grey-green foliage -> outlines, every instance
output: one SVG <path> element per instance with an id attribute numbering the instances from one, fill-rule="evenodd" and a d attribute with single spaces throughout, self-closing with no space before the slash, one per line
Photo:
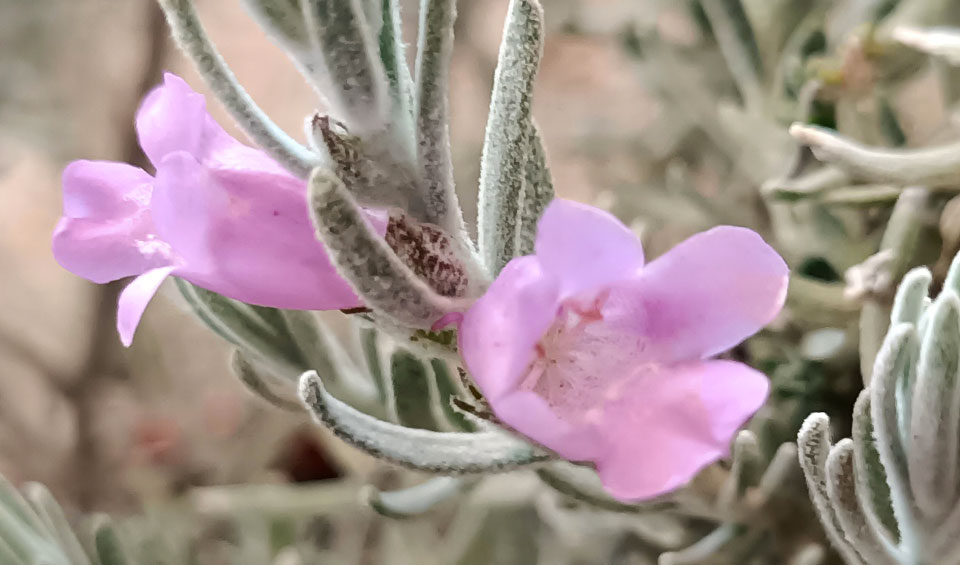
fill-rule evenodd
<path id="1" fill-rule="evenodd" d="M 29 483 L 24 486 L 22 493 L 0 475 L 0 564 L 13 565 L 132 565 L 127 552 L 115 529 L 105 517 L 97 517 L 87 533 L 78 536 L 61 507 L 43 485 L 36 483 Z"/>
<path id="2" fill-rule="evenodd" d="M 317 421 L 327 427 L 346 442 L 374 456 L 412 469 L 441 474 L 483 473 L 500 472 L 550 459 L 549 454 L 502 430 L 492 429 L 475 433 L 453 432 L 439 432 L 405 427 L 373 418 L 350 407 L 332 396 L 327 392 L 321 379 L 313 371 L 303 374 L 300 385 L 300 396 Z"/>
<path id="3" fill-rule="evenodd" d="M 511 0 L 497 66 L 483 149 L 478 200 L 478 232 L 480 253 L 488 269 L 496 274 L 517 254 L 516 243 L 520 211 L 523 207 L 525 174 L 531 149 L 531 137 L 534 133 L 531 121 L 533 87 L 543 49 L 543 11 L 537 0 Z"/>
<path id="4" fill-rule="evenodd" d="M 429 328 L 447 313 L 455 309 L 455 301 L 437 294 L 406 265 L 368 223 L 361 210 L 339 179 L 328 172 L 318 169 L 310 177 L 310 206 L 317 233 L 342 275 L 363 299 L 366 306 L 406 326 L 417 328 Z"/>
<path id="5" fill-rule="evenodd" d="M 853 437 L 831 446 L 829 440 L 829 420 L 823 413 L 809 416 L 797 440 L 810 492 L 828 534 L 849 563 L 924 565 L 954 563 L 960 555 L 960 495 L 957 488 L 960 429 L 960 291 L 955 275 L 960 269 L 960 259 L 955 259 L 947 283 L 933 302 L 926 300 L 931 275 L 922 268 L 907 275 L 896 296 L 890 330 L 876 359 L 872 380 L 855 405 L 853 416 Z"/>

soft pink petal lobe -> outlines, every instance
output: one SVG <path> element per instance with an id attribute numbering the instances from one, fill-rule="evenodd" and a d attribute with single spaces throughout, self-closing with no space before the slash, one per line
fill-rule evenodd
<path id="1" fill-rule="evenodd" d="M 739 428 L 765 402 L 769 383 L 764 375 L 742 364 L 729 361 L 707 361 L 689 363 L 662 369 L 663 373 L 651 371 L 631 379 L 615 398 L 610 399 L 604 411 L 603 428 L 611 449 L 597 460 L 598 471 L 605 487 L 616 498 L 627 501 L 648 499 L 675 489 L 686 483 L 705 466 L 726 455 L 733 437 Z"/>
<path id="2" fill-rule="evenodd" d="M 557 282 L 543 271 L 535 257 L 520 257 L 509 262 L 484 295 L 465 314 L 459 330 L 460 351 L 471 374 L 486 397 L 493 401 L 516 388 L 535 354 L 536 344 L 553 321 L 559 304 Z"/>
<path id="3" fill-rule="evenodd" d="M 562 296 L 567 296 L 609 284 L 630 276 L 643 266 L 644 258 L 641 243 L 635 234 L 609 213 L 590 206 L 562 199 L 556 199 L 548 205 L 539 223 L 536 244 L 536 255 L 545 271 L 560 279 Z"/>
<path id="4" fill-rule="evenodd" d="M 505 395 L 492 405 L 498 418 L 513 429 L 568 460 L 575 461 L 591 460 L 601 453 L 605 444 L 603 433 L 597 426 L 585 425 L 581 422 L 569 422 L 563 419 L 542 397 L 531 391 L 517 391 Z"/>
<path id="5" fill-rule="evenodd" d="M 58 263 L 69 271 L 97 283 L 103 283 L 129 276 L 138 275 L 146 270 L 172 264 L 174 260 L 167 245 L 157 239 L 147 209 L 152 189 L 152 178 L 143 170 L 121 163 L 92 161 L 75 161 L 66 167 L 63 176 L 64 215 L 55 229 L 52 245 L 53 254 Z"/>
<path id="6" fill-rule="evenodd" d="M 148 271 L 135 279 L 122 291 L 119 298 L 117 326 L 121 341 L 124 346 L 130 346 L 141 318 L 147 306 L 163 282 L 173 271 L 174 267 L 165 267 Z"/>
<path id="7" fill-rule="evenodd" d="M 243 171 L 211 170 L 184 151 L 167 155 L 158 168 L 155 192 L 151 210 L 158 233 L 184 258 L 186 265 L 178 274 L 198 285 L 244 302 L 281 308 L 325 310 L 357 307 L 361 304 L 347 282 L 340 277 L 314 232 L 307 208 L 304 183 L 289 174 L 247 170 Z M 382 234 L 386 228 L 381 216 L 369 215 L 377 230 Z"/>
<path id="8" fill-rule="evenodd" d="M 633 332 L 643 337 L 650 356 L 664 361 L 697 359 L 712 356 L 733 347 L 758 331 L 772 320 L 784 305 L 788 280 L 788 268 L 780 256 L 753 231 L 735 227 L 719 227 L 691 237 L 645 267 L 636 278 L 613 287 L 604 309 L 605 321 L 621 330 Z"/>

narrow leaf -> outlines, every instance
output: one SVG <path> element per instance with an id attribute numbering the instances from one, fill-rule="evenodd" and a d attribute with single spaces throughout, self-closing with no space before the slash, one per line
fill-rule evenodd
<path id="1" fill-rule="evenodd" d="M 892 554 L 879 535 L 872 527 L 863 510 L 858 497 L 854 466 L 854 451 L 852 439 L 846 438 L 836 444 L 830 451 L 826 464 L 828 494 L 839 523 L 846 538 L 856 549 L 859 554 L 871 565 L 897 565 L 896 554 Z"/>
<path id="2" fill-rule="evenodd" d="M 518 209 L 518 213 L 516 237 L 516 252 L 517 256 L 533 254 L 538 223 L 545 209 L 555 195 L 553 183 L 547 163 L 547 155 L 537 126 L 531 120 L 530 127 L 529 153 L 526 162 L 521 204 Z"/>
<path id="3" fill-rule="evenodd" d="M 406 427 L 437 431 L 442 429 L 435 412 L 439 408 L 431 389 L 429 370 L 424 362 L 408 351 L 398 348 L 391 357 L 391 377 L 398 423 Z"/>
<path id="4" fill-rule="evenodd" d="M 503 431 L 493 430 L 475 433 L 448 433 L 412 429 L 381 421 L 353 409 L 327 393 L 320 378 L 314 372 L 306 372 L 301 379 L 300 395 L 306 406 L 312 411 L 317 422 L 327 427 L 344 441 L 373 456 L 406 467 L 427 472 L 448 474 L 500 472 L 550 459 L 547 453 Z"/>
<path id="5" fill-rule="evenodd" d="M 899 27 L 894 29 L 893 34 L 894 39 L 904 44 L 926 53 L 941 57 L 955 65 L 960 65 L 960 29 L 954 28 L 929 28 L 925 29 L 906 27 Z"/>
<path id="6" fill-rule="evenodd" d="M 877 356 L 870 387 L 871 395 L 870 408 L 878 452 L 886 474 L 891 493 L 891 500 L 900 530 L 901 545 L 911 547 L 918 543 L 914 522 L 916 512 L 911 493 L 905 446 L 900 431 L 898 402 L 896 392 L 898 386 L 915 379 L 916 364 L 918 349 L 916 330 L 910 324 L 899 324 L 891 328 Z"/>
<path id="7" fill-rule="evenodd" d="M 811 148 L 819 160 L 836 165 L 857 179 L 875 182 L 936 187 L 948 187 L 960 184 L 960 143 L 948 144 L 937 147 L 917 149 L 889 149 L 867 146 L 845 138 L 826 128 L 795 123 L 790 129 L 791 135 Z"/>
<path id="8" fill-rule="evenodd" d="M 259 369 L 238 350 L 233 353 L 231 360 L 231 368 L 234 374 L 250 392 L 280 409 L 293 412 L 298 412 L 302 411 L 302 405 L 298 402 L 285 396 L 282 392 L 277 392 L 278 384 L 270 382 L 271 378 L 268 374 Z"/>
<path id="9" fill-rule="evenodd" d="M 253 141 L 291 172 L 301 178 L 306 178 L 310 171 L 319 164 L 319 158 L 284 132 L 259 108 L 242 87 L 208 37 L 199 20 L 192 0 L 159 0 L 177 43 L 193 62 L 203 79 L 232 116 Z"/>
<path id="10" fill-rule="evenodd" d="M 274 309 L 249 305 L 198 287 L 180 278 L 176 278 L 176 284 L 191 310 L 213 331 L 245 352 L 277 368 L 282 376 L 298 375 L 305 367 L 304 360 L 286 330 L 280 312 Z"/>
<path id="11" fill-rule="evenodd" d="M 957 453 L 960 448 L 958 429 L 960 422 L 960 388 L 957 381 L 960 370 L 960 301 L 952 290 L 940 295 L 932 306 L 930 325 L 921 343 L 916 385 L 913 392 L 910 431 L 911 442 L 908 457 L 910 483 L 916 502 L 926 519 L 939 522 L 957 501 Z"/>
<path id="12" fill-rule="evenodd" d="M 807 482 L 808 492 L 829 540 L 844 559 L 848 565 L 867 565 L 865 561 L 845 537 L 836 512 L 830 500 L 827 484 L 826 464 L 830 449 L 829 428 L 829 420 L 825 413 L 814 413 L 807 417 L 800 429 L 797 441 L 799 452 L 800 464 Z"/>
<path id="13" fill-rule="evenodd" d="M 132 563 L 128 556 L 121 539 L 115 527 L 109 518 L 103 515 L 98 516 L 93 528 L 94 545 L 96 553 L 101 565 L 131 565 Z"/>
<path id="14" fill-rule="evenodd" d="M 388 122 L 388 86 L 386 72 L 379 56 L 379 40 L 367 19 L 360 0 L 303 0 L 304 19 L 315 50 L 324 63 L 330 84 L 321 85 L 338 115 L 348 122 L 351 128 L 363 133 L 378 131 L 384 128 Z"/>
<path id="15" fill-rule="evenodd" d="M 46 487 L 39 483 L 32 482 L 24 485 L 24 495 L 40 519 L 52 533 L 51 539 L 60 549 L 72 565 L 89 565 L 90 561 L 60 506 Z"/>
<path id="16" fill-rule="evenodd" d="M 318 168 L 310 177 L 310 198 L 313 221 L 320 239 L 340 273 L 350 284 L 368 307 L 402 324 L 419 328 L 429 328 L 454 307 L 454 302 L 436 294 L 401 261 L 382 238 L 368 225 L 361 211 L 338 178 Z"/>
<path id="17" fill-rule="evenodd" d="M 868 519 L 875 522 L 874 527 L 878 531 L 885 532 L 885 536 L 893 543 L 899 539 L 899 531 L 893 511 L 890 495 L 890 488 L 887 483 L 886 472 L 882 465 L 877 449 L 870 409 L 870 391 L 863 390 L 854 404 L 852 428 L 852 437 L 854 444 L 854 468 L 860 496 L 864 500 L 863 505 Z"/>
<path id="18" fill-rule="evenodd" d="M 740 0 L 703 0 L 701 4 L 713 30 L 722 54 L 744 100 L 748 109 L 757 110 L 762 106 L 764 96 L 762 82 L 763 64 L 750 21 Z"/>
<path id="19" fill-rule="evenodd" d="M 930 271 L 923 267 L 917 267 L 906 274 L 899 286 L 893 304 L 891 316 L 891 324 L 906 323 L 917 324 L 924 309 L 926 299 L 927 299 L 932 278 Z"/>
<path id="20" fill-rule="evenodd" d="M 455 192 L 449 129 L 449 73 L 454 41 L 454 22 L 456 18 L 456 0 L 421 0 L 416 73 L 418 161 L 422 170 L 428 205 L 428 221 L 443 227 L 453 234 L 459 234 L 464 230 L 463 221 Z"/>
<path id="21" fill-rule="evenodd" d="M 498 273 L 508 261 L 516 255 L 516 224 L 522 195 L 530 137 L 530 118 L 534 83 L 543 49 L 543 12 L 538 0 L 511 0 L 502 40 L 487 124 L 482 156 L 479 195 L 479 215 L 478 224 L 480 253 L 488 269 L 493 273 Z"/>
<path id="22" fill-rule="evenodd" d="M 437 505 L 458 495 L 471 485 L 471 482 L 459 477 L 436 477 L 419 484 L 408 488 L 392 491 L 380 491 L 371 486 L 365 491 L 365 498 L 372 508 L 382 515 L 392 518 L 399 519 L 421 515 L 428 511 Z"/>

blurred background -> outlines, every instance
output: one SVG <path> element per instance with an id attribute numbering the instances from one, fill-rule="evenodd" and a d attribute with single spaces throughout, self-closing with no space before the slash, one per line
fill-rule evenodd
<path id="1" fill-rule="evenodd" d="M 418 562 L 416 542 L 441 533 L 443 519 L 388 527 L 356 498 L 358 484 L 396 481 L 385 468 L 327 436 L 304 416 L 282 411 L 249 394 L 228 369 L 229 347 L 190 315 L 173 285 L 152 302 L 132 348 L 121 348 L 114 326 L 117 285 L 96 286 L 61 269 L 52 258 L 49 239 L 60 212 L 60 171 L 68 161 L 81 158 L 143 162 L 132 126 L 138 102 L 166 69 L 181 75 L 198 91 L 207 92 L 201 79 L 173 46 L 159 10 L 149 0 L 0 0 L 0 472 L 13 482 L 43 481 L 69 511 L 204 517 L 214 539 L 225 539 L 216 520 L 245 513 L 310 516 L 310 502 L 336 509 L 352 525 L 334 535 L 337 522 L 312 522 L 308 534 L 321 546 L 332 536 L 355 536 L 356 556 L 331 563 L 382 562 L 370 549 L 393 535 L 411 563 Z M 920 13 L 899 14 L 890 2 L 859 0 L 829 2 L 745 1 L 757 22 L 755 63 L 764 76 L 756 91 L 727 62 L 698 2 L 655 0 L 543 0 L 548 20 L 547 42 L 534 103 L 558 194 L 610 209 L 641 233 L 652 257 L 688 235 L 717 224 L 747 225 L 763 233 L 789 261 L 799 282 L 777 336 L 762 336 L 736 354 L 768 370 L 778 384 L 775 425 L 764 438 L 769 447 L 792 439 L 801 418 L 814 409 L 840 412 L 841 422 L 861 385 L 857 350 L 860 306 L 842 275 L 877 252 L 896 193 L 883 193 L 869 202 L 783 202 L 761 197 L 771 179 L 804 178 L 792 169 L 811 165 L 786 132 L 791 121 L 812 118 L 862 142 L 880 145 L 927 145 L 956 138 L 955 100 L 960 94 L 960 74 L 915 53 L 870 50 L 892 13 L 914 24 L 960 22 L 956 2 L 910 2 Z M 474 219 L 480 149 L 507 0 L 460 0 L 452 78 L 452 133 L 458 187 L 467 218 Z M 197 1 L 209 32 L 249 93 L 279 125 L 301 139 L 303 118 L 317 109 L 315 97 L 290 63 L 234 0 Z M 907 262 L 943 267 L 960 239 L 942 194 L 922 223 L 930 237 Z M 476 558 L 478 563 L 552 563 L 535 535 L 506 545 L 509 553 Z M 640 525 L 615 523 L 603 547 L 648 547 Z M 499 535 L 508 537 L 511 523 L 538 524 L 537 510 L 513 505 Z M 492 490 L 507 500 L 509 492 L 535 493 L 521 473 Z M 343 486 L 332 490 L 287 491 L 288 484 L 316 481 Z M 243 139 L 219 104 L 211 97 L 207 104 L 219 122 Z M 266 504 L 243 485 L 276 485 Z M 411 42 L 417 3 L 407 1 L 403 11 Z M 578 563 L 608 563 L 610 553 L 594 553 Z M 803 88 L 813 80 L 818 89 L 805 99 Z M 579 546 L 601 545 L 599 534 Z M 632 563 L 647 563 L 640 550 Z"/>

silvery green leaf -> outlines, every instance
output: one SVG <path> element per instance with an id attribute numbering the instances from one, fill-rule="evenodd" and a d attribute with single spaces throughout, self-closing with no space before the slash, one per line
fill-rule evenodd
<path id="1" fill-rule="evenodd" d="M 516 224 L 521 203 L 530 138 L 530 119 L 534 83 L 543 49 L 543 12 L 538 0 L 511 0 L 503 35 L 488 118 L 482 156 L 478 211 L 479 252 L 491 273 L 498 273 L 507 262 L 516 255 Z"/>
<path id="2" fill-rule="evenodd" d="M 279 383 L 273 382 L 276 378 L 270 372 L 258 367 L 243 355 L 241 351 L 235 350 L 231 358 L 231 368 L 234 374 L 250 392 L 273 405 L 286 411 L 298 412 L 302 411 L 302 405 L 294 399 L 285 396 Z"/>
<path id="3" fill-rule="evenodd" d="M 918 267 L 908 272 L 901 281 L 894 299 L 891 317 L 891 324 L 905 323 L 918 324 L 924 309 L 929 292 L 932 276 L 929 270 L 923 267 Z"/>
<path id="4" fill-rule="evenodd" d="M 326 72 L 328 84 L 321 85 L 321 89 L 329 98 L 335 113 L 349 124 L 351 128 L 361 133 L 377 132 L 384 129 L 388 123 L 389 102 L 386 72 L 380 57 L 378 30 L 373 29 L 367 19 L 362 0 L 302 0 L 303 11 L 307 29 L 314 49 Z"/>
<path id="5" fill-rule="evenodd" d="M 39 565 L 73 565 L 66 556 L 54 545 L 44 538 L 49 534 L 46 530 L 40 531 L 34 530 L 28 523 L 24 521 L 10 508 L 6 506 L 0 506 L 0 556 L 10 559 L 10 564 Z"/>
<path id="6" fill-rule="evenodd" d="M 269 34 L 276 38 L 278 42 L 288 50 L 295 49 L 299 55 L 309 47 L 309 38 L 303 16 L 303 9 L 301 5 L 301 0 L 241 0 L 251 14 Z"/>
<path id="7" fill-rule="evenodd" d="M 373 418 L 354 409 L 331 396 L 315 373 L 308 372 L 303 375 L 300 385 L 300 397 L 312 412 L 317 422 L 327 427 L 342 440 L 375 457 L 406 467 L 427 472 L 449 474 L 500 472 L 550 459 L 547 453 L 501 430 L 489 430 L 476 433 L 440 432 L 407 428 Z"/>
<path id="8" fill-rule="evenodd" d="M 310 171 L 320 163 L 319 157 L 293 139 L 280 128 L 259 108 L 242 87 L 208 37 L 199 20 L 192 0 L 159 0 L 178 45 L 190 58 L 207 84 L 241 127 L 256 144 L 290 171 L 301 178 L 306 178 Z"/>
<path id="9" fill-rule="evenodd" d="M 960 253 L 958 253 L 951 262 L 947 275 L 945 278 L 943 288 L 946 289 L 951 289 L 960 296 Z"/>
<path id="10" fill-rule="evenodd" d="M 108 517 L 101 515 L 96 517 L 92 528 L 94 549 L 100 565 L 135 565 L 130 559 L 121 538 L 114 525 Z"/>
<path id="11" fill-rule="evenodd" d="M 911 149 L 889 149 L 867 146 L 845 138 L 827 128 L 795 123 L 790 129 L 790 134 L 800 142 L 811 147 L 818 159 L 835 165 L 857 179 L 875 182 L 936 187 L 952 187 L 960 184 L 960 143 L 949 144 L 931 148 Z"/>
<path id="12" fill-rule="evenodd" d="M 729 69 L 748 108 L 757 110 L 762 106 L 764 95 L 762 84 L 763 64 L 750 21 L 740 0 L 702 0 L 701 5 L 708 18 L 721 51 Z"/>
<path id="13" fill-rule="evenodd" d="M 463 221 L 455 192 L 449 128 L 449 71 L 453 48 L 454 22 L 456 18 L 456 0 L 421 0 L 416 73 L 418 158 L 426 191 L 428 208 L 433 222 L 455 235 L 464 231 Z"/>
<path id="14" fill-rule="evenodd" d="M 382 135 L 371 135 L 364 137 L 350 133 L 344 125 L 327 116 L 315 115 L 310 122 L 310 134 L 318 150 L 328 154 L 334 171 L 359 204 L 370 207 L 403 209 L 418 218 L 425 219 L 428 215 L 426 202 L 422 189 L 418 184 L 413 166 L 407 163 L 404 155 Z"/>
<path id="15" fill-rule="evenodd" d="M 947 27 L 941 28 L 925 28 L 899 27 L 893 30 L 893 38 L 904 44 L 929 54 L 941 57 L 953 64 L 960 65 L 960 29 Z"/>
<path id="16" fill-rule="evenodd" d="M 422 514 L 439 504 L 461 493 L 470 486 L 472 482 L 460 477 L 442 477 L 433 478 L 414 486 L 394 491 L 381 491 L 371 486 L 367 487 L 364 497 L 373 509 L 384 516 L 401 519 Z"/>
<path id="17" fill-rule="evenodd" d="M 339 272 L 351 285 L 367 307 L 401 324 L 417 328 L 429 328 L 448 312 L 455 310 L 458 305 L 453 301 L 437 294 L 402 262 L 386 243 L 368 224 L 363 214 L 340 180 L 328 172 L 318 169 L 310 177 L 310 200 L 313 220 L 319 238 Z"/>
<path id="18" fill-rule="evenodd" d="M 532 120 L 530 126 L 529 150 L 524 173 L 524 182 L 521 201 L 518 212 L 515 247 L 517 255 L 528 255 L 533 253 L 538 223 L 545 209 L 555 195 L 553 183 L 547 163 L 547 155 L 538 129 Z"/>
<path id="19" fill-rule="evenodd" d="M 854 451 L 852 439 L 844 438 L 831 448 L 826 464 L 827 482 L 827 491 L 839 524 L 846 538 L 869 565 L 897 565 L 896 553 L 891 545 L 874 530 L 861 505 L 854 467 Z"/>
<path id="20" fill-rule="evenodd" d="M 745 430 L 739 433 L 734 441 L 731 460 L 730 472 L 721 489 L 720 500 L 720 507 L 733 508 L 737 501 L 742 498 L 748 489 L 758 483 L 763 471 L 762 460 L 756 436 L 752 432 Z"/>
<path id="21" fill-rule="evenodd" d="M 383 370 L 384 365 L 381 358 L 381 349 L 378 331 L 372 327 L 358 326 L 357 331 L 362 355 L 367 373 L 371 376 L 376 387 L 380 405 L 387 406 L 388 399 L 392 397 L 391 385 L 389 381 L 389 375 Z"/>
<path id="22" fill-rule="evenodd" d="M 454 377 L 450 370 L 448 363 L 442 359 L 432 359 L 431 364 L 437 388 L 439 404 L 449 423 L 456 431 L 475 432 L 478 426 L 453 406 L 454 399 L 461 397 L 462 393 L 459 379 Z"/>
<path id="23" fill-rule="evenodd" d="M 393 352 L 390 365 L 392 385 L 398 423 L 406 427 L 437 431 L 442 429 L 439 407 L 431 382 L 431 374 L 425 362 L 408 351 L 400 348 Z"/>
<path id="24" fill-rule="evenodd" d="M 31 482 L 24 485 L 23 489 L 25 497 L 32 507 L 34 512 L 49 534 L 46 536 L 63 554 L 71 565 L 90 565 L 89 559 L 60 506 L 46 487 L 39 483 Z"/>
<path id="25" fill-rule="evenodd" d="M 658 560 L 658 565 L 698 565 L 710 562 L 711 558 L 716 558 L 722 549 L 738 537 L 745 533 L 746 527 L 740 524 L 728 523 L 718 527 L 695 543 L 681 550 L 668 552 L 661 554 Z"/>
<path id="26" fill-rule="evenodd" d="M 891 327 L 877 356 L 870 387 L 871 397 L 870 408 L 877 448 L 890 488 L 892 505 L 900 530 L 901 547 L 916 547 L 918 542 L 915 521 L 916 507 L 912 498 L 904 437 L 901 433 L 900 412 L 897 391 L 903 384 L 915 381 L 916 364 L 919 353 L 918 337 L 915 328 L 908 324 L 899 324 Z"/>
<path id="27" fill-rule="evenodd" d="M 289 335 L 283 322 L 281 312 L 274 309 L 249 305 L 198 287 L 180 278 L 176 278 L 176 284 L 191 310 L 212 330 L 226 340 L 249 354 L 270 365 L 282 376 L 298 375 L 305 367 L 301 354 Z"/>
<path id="28" fill-rule="evenodd" d="M 854 450 L 854 468 L 859 491 L 863 500 L 864 510 L 876 530 L 883 533 L 892 543 L 898 540 L 899 532 L 890 497 L 890 488 L 887 482 L 886 473 L 877 450 L 870 410 L 870 390 L 863 390 L 858 397 L 853 409 L 852 435 Z"/>
<path id="29" fill-rule="evenodd" d="M 394 136 L 396 143 L 409 147 L 411 158 L 414 158 L 414 88 L 409 66 L 406 59 L 399 0 L 366 0 L 374 5 L 380 6 L 382 24 L 379 35 L 379 51 L 388 82 L 391 101 L 391 132 Z"/>
<path id="30" fill-rule="evenodd" d="M 908 458 L 911 487 L 918 506 L 926 519 L 938 522 L 957 503 L 957 457 L 960 444 L 960 385 L 957 381 L 960 370 L 960 300 L 952 290 L 947 290 L 939 296 L 932 306 L 930 325 L 921 343 L 916 385 L 913 391 Z"/>
<path id="31" fill-rule="evenodd" d="M 831 446 L 830 441 L 829 418 L 824 413 L 815 413 L 809 415 L 802 425 L 797 438 L 800 464 L 807 482 L 808 492 L 829 540 L 848 565 L 867 565 L 854 547 L 845 537 L 828 492 L 826 466 Z"/>

